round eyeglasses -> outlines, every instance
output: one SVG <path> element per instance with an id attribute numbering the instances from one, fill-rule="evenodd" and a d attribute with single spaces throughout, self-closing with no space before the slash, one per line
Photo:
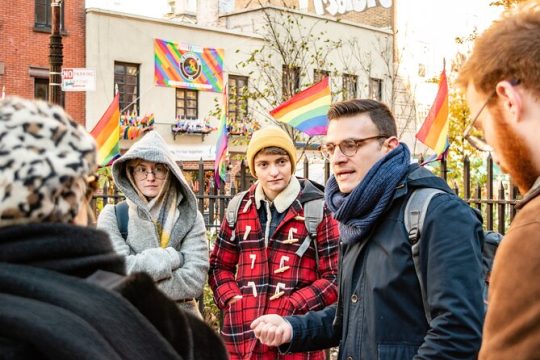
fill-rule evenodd
<path id="1" fill-rule="evenodd" d="M 379 135 L 360 139 L 352 139 L 354 138 L 344 140 L 338 144 L 328 143 L 322 145 L 320 150 L 324 158 L 330 160 L 333 155 L 334 155 L 335 149 L 339 147 L 341 153 L 348 157 L 351 157 L 355 155 L 360 147 L 364 146 L 368 141 L 378 139 L 386 139 L 390 136 L 384 135 Z"/>
<path id="2" fill-rule="evenodd" d="M 143 166 L 136 166 L 133 171 L 133 176 L 134 174 L 135 179 L 139 181 L 147 179 L 148 175 L 151 174 L 153 175 L 155 179 L 162 180 L 166 178 L 168 171 L 168 167 L 162 164 L 158 164 L 152 169 L 148 169 Z"/>

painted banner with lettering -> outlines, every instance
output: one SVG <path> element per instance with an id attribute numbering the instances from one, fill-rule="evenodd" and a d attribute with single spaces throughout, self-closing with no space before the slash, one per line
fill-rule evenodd
<path id="1" fill-rule="evenodd" d="M 352 11 L 361 12 L 379 6 L 387 9 L 392 7 L 393 0 L 324 0 L 313 0 L 314 11 L 319 15 L 324 15 L 326 10 L 331 16 L 342 15 Z M 305 8 L 307 8 L 307 0 L 300 0 L 300 3 L 306 3 Z M 379 5 L 376 5 L 378 1 Z"/>
<path id="2" fill-rule="evenodd" d="M 164 86 L 193 89 L 206 91 L 223 92 L 223 68 L 224 50 L 215 48 L 206 48 L 185 44 L 178 44 L 174 42 L 158 39 L 154 39 L 154 56 L 155 62 L 154 83 L 159 86 Z"/>

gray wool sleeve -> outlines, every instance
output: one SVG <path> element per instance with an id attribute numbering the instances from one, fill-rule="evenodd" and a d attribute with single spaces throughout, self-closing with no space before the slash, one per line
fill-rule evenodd
<path id="1" fill-rule="evenodd" d="M 183 260 L 182 266 L 175 270 L 170 278 L 158 282 L 157 286 L 174 300 L 194 298 L 198 298 L 202 294 L 204 285 L 206 281 L 206 277 L 209 267 L 209 259 L 208 244 L 204 220 L 201 213 L 197 211 L 197 216 L 193 225 L 182 241 L 179 251 L 181 253 Z"/>
<path id="2" fill-rule="evenodd" d="M 181 266 L 181 254 L 173 248 L 169 247 L 165 248 L 157 247 L 153 247 L 145 249 L 139 252 L 135 252 L 129 245 L 129 240 L 137 235 L 129 234 L 127 241 L 123 239 L 118 228 L 114 205 L 106 205 L 101 212 L 98 218 L 97 224 L 97 228 L 107 232 L 111 240 L 115 252 L 126 257 L 126 268 L 128 274 L 138 272 L 146 272 L 156 281 L 168 279 L 173 276 L 173 272 Z"/>

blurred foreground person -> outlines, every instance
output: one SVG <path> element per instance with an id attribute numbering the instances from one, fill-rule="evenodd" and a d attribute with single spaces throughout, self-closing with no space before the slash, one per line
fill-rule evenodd
<path id="1" fill-rule="evenodd" d="M 8 97 L 0 103 L 0 358 L 12 359 L 227 359 L 226 352 L 220 338 L 199 319 L 181 310 L 157 289 L 149 276 L 141 273 L 125 277 L 124 259 L 114 253 L 109 238 L 104 232 L 86 227 L 89 211 L 88 206 L 95 179 L 92 175 L 96 167 L 96 144 L 89 134 L 59 107 L 40 101 L 34 102 L 15 97 Z"/>
<path id="2" fill-rule="evenodd" d="M 540 12 L 540 0 L 527 2 L 515 11 L 505 13 L 501 19 L 495 22 L 477 39 L 471 56 L 463 66 L 458 81 L 462 88 L 466 90 L 467 98 L 473 116 L 465 131 L 464 137 L 480 150 L 491 151 L 496 161 L 504 172 L 508 173 L 523 195 L 523 199 L 516 205 L 518 212 L 497 252 L 491 277 L 488 299 L 489 304 L 484 329 L 484 336 L 480 355 L 480 359 L 540 359 L 540 218 Z"/>

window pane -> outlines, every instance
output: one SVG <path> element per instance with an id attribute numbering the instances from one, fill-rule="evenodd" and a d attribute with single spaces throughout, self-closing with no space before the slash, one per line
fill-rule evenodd
<path id="1" fill-rule="evenodd" d="M 118 90 L 120 94 L 120 109 L 126 112 L 138 114 L 139 106 L 139 101 L 138 97 L 139 91 L 139 65 L 119 62 L 115 62 L 114 69 L 114 83 L 118 86 Z"/>
<path id="2" fill-rule="evenodd" d="M 229 117 L 228 121 L 233 128 L 233 132 L 235 130 L 238 124 L 232 124 L 238 120 L 245 120 L 247 113 L 247 100 L 242 95 L 247 91 L 248 77 L 242 76 L 229 75 L 229 79 L 228 116 Z"/>
<path id="3" fill-rule="evenodd" d="M 39 99 L 48 100 L 48 87 L 49 83 L 48 79 L 40 78 L 34 78 L 34 98 Z"/>
<path id="4" fill-rule="evenodd" d="M 128 75 L 135 76 L 135 77 L 138 76 L 138 65 L 137 67 L 133 66 L 129 66 L 128 65 L 127 70 Z"/>
<path id="5" fill-rule="evenodd" d="M 38 25 L 47 25 L 47 14 L 48 10 L 47 1 L 40 0 L 36 0 L 35 3 L 35 24 Z"/>
<path id="6" fill-rule="evenodd" d="M 182 118 L 183 115 L 185 119 L 194 119 L 198 117 L 198 91 L 194 90 L 186 89 L 176 89 L 176 110 L 177 118 Z"/>
<path id="7" fill-rule="evenodd" d="M 343 100 L 347 100 L 356 98 L 357 96 L 357 75 L 345 74 L 343 76 Z"/>
<path id="8" fill-rule="evenodd" d="M 121 75 L 125 74 L 125 66 L 121 65 L 115 64 L 114 71 L 115 75 Z"/>
<path id="9" fill-rule="evenodd" d="M 369 88 L 370 94 L 370 98 L 380 101 L 382 100 L 382 79 L 370 78 L 370 90 Z"/>

